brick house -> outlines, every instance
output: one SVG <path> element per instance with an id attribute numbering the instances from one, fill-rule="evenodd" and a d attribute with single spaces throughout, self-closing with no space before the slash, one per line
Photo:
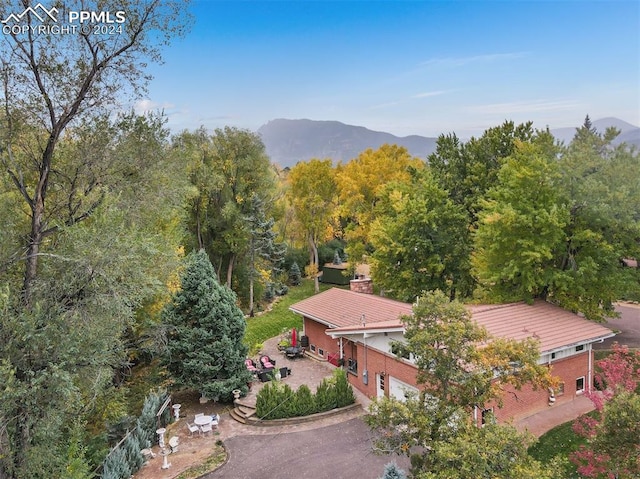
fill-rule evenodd
<path id="1" fill-rule="evenodd" d="M 351 290 L 333 288 L 292 305 L 289 309 L 303 317 L 303 332 L 308 354 L 318 359 L 345 366 L 351 384 L 369 397 L 389 396 L 402 399 L 407 391 L 417 391 L 416 376 L 417 368 L 410 357 L 400 357 L 394 353 L 392 341 L 402 341 L 404 329 L 399 317 L 412 314 L 412 305 L 372 294 L 372 284 L 370 279 L 351 280 Z M 474 412 L 476 422 L 481 423 L 486 412 L 490 410 L 498 420 L 521 419 L 554 405 L 571 401 L 593 387 L 593 356 L 592 345 L 615 335 L 611 330 L 544 301 L 537 301 L 532 305 L 517 303 L 494 305 L 469 305 L 468 308 L 476 322 L 486 328 L 490 335 L 518 340 L 533 336 L 540 341 L 540 363 L 548 365 L 553 375 L 559 378 L 560 386 L 556 391 L 536 390 L 526 387 L 505 396 L 503 407 Z"/>

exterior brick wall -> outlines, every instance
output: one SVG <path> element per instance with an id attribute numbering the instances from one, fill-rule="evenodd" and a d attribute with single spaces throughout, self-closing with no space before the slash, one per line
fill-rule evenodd
<path id="1" fill-rule="evenodd" d="M 366 359 L 364 344 L 358 342 L 357 347 L 358 375 L 348 374 L 349 379 L 351 384 L 357 388 L 370 398 L 376 397 L 377 393 L 376 374 L 384 373 L 385 377 L 385 396 L 389 396 L 389 377 L 392 376 L 410 385 L 416 385 L 416 380 L 417 368 L 412 364 L 406 361 L 399 359 L 395 356 L 390 354 L 384 353 L 376 349 L 366 348 Z M 368 373 L 368 383 L 366 386 L 363 381 L 363 375 L 366 366 Z"/>
<path id="2" fill-rule="evenodd" d="M 366 346 L 360 342 L 356 343 L 343 339 L 343 350 L 346 366 L 348 359 L 355 359 L 357 363 L 357 374 L 349 372 L 347 376 L 351 384 L 370 398 L 376 397 L 377 393 L 376 374 L 385 373 L 385 395 L 389 396 L 389 377 L 391 376 L 407 384 L 416 386 L 416 366 L 391 354 Z M 494 404 L 489 404 L 486 408 L 493 407 L 493 412 L 498 421 L 503 422 L 510 419 L 518 420 L 553 406 L 549 406 L 549 391 L 545 389 L 535 390 L 528 385 L 518 391 L 507 388 L 503 396 L 503 405 L 499 408 Z M 551 363 L 551 372 L 564 386 L 564 393 L 555 393 L 555 405 L 571 401 L 579 394 L 576 390 L 576 379 L 584 377 L 585 390 L 591 387 L 593 371 L 589 372 L 589 356 L 593 366 L 593 351 L 585 351 L 570 357 L 556 360 Z M 327 326 L 305 317 L 303 319 L 304 333 L 309 339 L 309 353 L 320 359 L 327 360 L 328 356 L 340 354 L 339 339 L 333 339 L 325 333 Z M 368 382 L 364 385 L 363 374 L 366 369 L 368 373 Z M 481 411 L 478 411 L 478 424 L 481 420 Z M 311 346 L 315 346 L 315 352 L 311 351 Z M 323 355 L 319 354 L 322 349 Z"/>
<path id="3" fill-rule="evenodd" d="M 527 417 L 553 406 L 549 406 L 549 391 L 545 389 L 534 390 L 531 386 L 526 386 L 519 391 L 510 387 L 506 388 L 503 398 L 503 404 L 500 409 L 494 404 L 489 405 L 493 410 L 494 415 L 500 423 L 510 419 L 517 420 Z M 588 388 L 591 383 L 589 379 L 589 356 L 591 356 L 593 366 L 593 351 L 586 351 L 579 354 L 552 362 L 551 367 L 551 374 L 559 379 L 564 385 L 564 393 L 556 393 L 554 406 L 574 400 L 579 394 L 576 390 L 576 380 L 581 377 L 585 377 L 585 388 Z M 478 413 L 478 423 L 480 423 L 480 413 Z"/>
<path id="4" fill-rule="evenodd" d="M 308 336 L 309 340 L 309 345 L 308 352 L 318 358 L 326 360 L 329 354 L 337 354 L 339 351 L 339 344 L 338 340 L 332 338 L 325 333 L 327 326 L 305 317 L 303 320 L 304 335 Z M 321 348 L 323 355 L 318 354 Z M 310 348 L 313 346 L 315 347 L 315 352 Z"/>
<path id="5" fill-rule="evenodd" d="M 364 278 L 362 279 L 358 279 L 350 280 L 350 290 L 358 293 L 369 294 L 373 294 L 373 283 L 371 278 Z"/>

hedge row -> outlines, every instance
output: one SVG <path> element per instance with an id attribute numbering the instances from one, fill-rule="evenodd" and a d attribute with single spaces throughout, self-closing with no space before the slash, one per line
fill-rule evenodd
<path id="1" fill-rule="evenodd" d="M 304 416 L 346 406 L 355 403 L 355 396 L 352 388 L 347 379 L 346 372 L 341 369 L 336 369 L 331 378 L 325 378 L 318 387 L 314 395 L 307 385 L 302 385 L 294 392 L 289 385 L 275 380 L 266 384 L 257 395 L 256 404 L 256 415 L 261 419 L 269 420 Z"/>

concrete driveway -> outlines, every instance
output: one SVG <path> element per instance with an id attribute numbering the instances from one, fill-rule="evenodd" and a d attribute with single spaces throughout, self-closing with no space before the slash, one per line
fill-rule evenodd
<path id="1" fill-rule="evenodd" d="M 330 479 L 354 477 L 361 479 L 376 479 L 382 476 L 385 464 L 394 461 L 407 472 L 409 468 L 408 458 L 395 456 L 377 456 L 372 454 L 371 449 L 370 431 L 360 417 L 336 424 L 300 432 L 282 434 L 251 436 L 237 436 L 224 441 L 229 453 L 228 463 L 205 477 L 207 479 L 221 478 L 236 479 L 302 479 L 306 478 L 321 479 Z"/>

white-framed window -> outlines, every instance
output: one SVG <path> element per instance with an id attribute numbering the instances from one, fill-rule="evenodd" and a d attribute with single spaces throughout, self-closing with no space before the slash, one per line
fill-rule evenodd
<path id="1" fill-rule="evenodd" d="M 356 360 L 352 358 L 348 358 L 347 363 L 347 371 L 357 376 L 358 372 L 357 367 L 357 362 Z"/>
<path id="2" fill-rule="evenodd" d="M 580 346 L 576 346 L 575 349 L 576 352 L 579 352 L 584 350 L 584 345 L 578 345 Z"/>
<path id="3" fill-rule="evenodd" d="M 483 409 L 481 415 L 481 422 L 482 426 L 483 426 L 487 424 L 491 424 L 495 422 L 495 419 L 494 412 L 493 408 L 486 408 L 488 409 Z"/>
<path id="4" fill-rule="evenodd" d="M 314 354 L 316 351 L 316 346 L 312 344 L 311 346 L 310 344 L 310 349 Z"/>
<path id="5" fill-rule="evenodd" d="M 318 355 L 322 357 L 324 357 L 324 350 L 322 348 L 318 348 Z"/>
<path id="6" fill-rule="evenodd" d="M 379 387 L 380 391 L 384 391 L 385 389 L 385 374 L 379 374 Z"/>
<path id="7" fill-rule="evenodd" d="M 576 393 L 578 393 L 579 394 L 584 392 L 585 390 L 585 377 L 583 376 L 576 379 Z"/>

